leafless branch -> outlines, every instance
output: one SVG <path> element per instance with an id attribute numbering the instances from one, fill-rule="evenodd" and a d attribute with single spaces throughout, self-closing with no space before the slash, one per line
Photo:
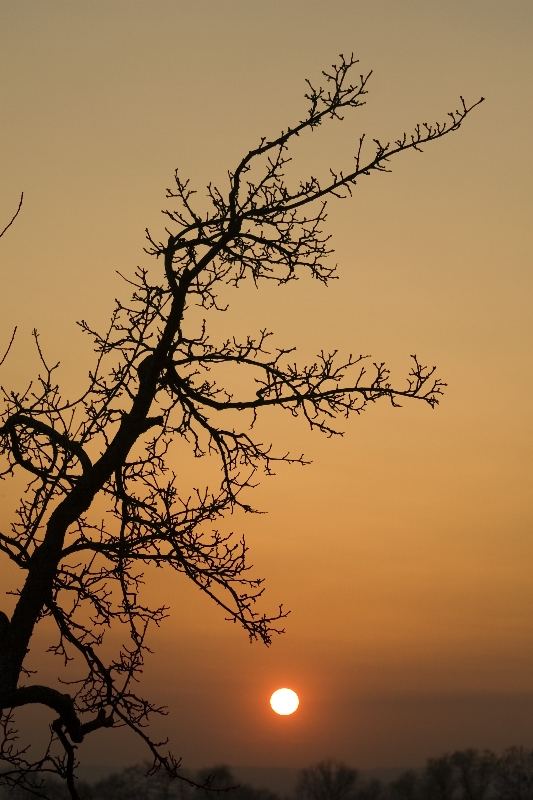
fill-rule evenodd
<path id="1" fill-rule="evenodd" d="M 339 422 L 383 399 L 395 406 L 412 399 L 436 407 L 445 384 L 413 355 L 411 369 L 405 380 L 394 383 L 385 364 L 365 356 L 322 351 L 308 364 L 299 363 L 294 347 L 275 347 L 270 330 L 217 342 L 210 334 L 210 320 L 217 310 L 226 309 L 225 287 L 266 280 L 282 285 L 306 274 L 324 284 L 337 277 L 328 259 L 332 251 L 325 225 L 327 200 L 349 197 L 360 177 L 389 169 L 390 159 L 455 132 L 475 107 L 464 102 L 444 122 L 418 125 L 389 144 L 360 138 L 349 170 L 331 170 L 326 180 L 311 176 L 290 186 L 285 177 L 289 145 L 297 137 L 344 116 L 364 103 L 370 74 L 351 79 L 357 62 L 351 55 L 323 73 L 324 87 L 307 86 L 307 115 L 272 139 L 264 138 L 229 173 L 226 187 L 207 186 L 208 213 L 196 209 L 194 191 L 178 172 L 167 196 L 173 207 L 164 211 L 167 226 L 161 239 L 147 232 L 147 252 L 157 260 L 154 270 L 139 269 L 127 281 L 132 297 L 117 301 L 108 328 L 102 334 L 83 321 L 80 328 L 94 341 L 96 361 L 80 398 L 63 398 L 57 378 L 59 364 L 49 365 L 34 331 L 41 372 L 23 393 L 1 389 L 0 448 L 2 480 L 26 473 L 29 481 L 10 531 L 0 533 L 0 551 L 22 571 L 20 586 L 12 619 L 0 612 L 0 696 L 4 712 L 0 756 L 10 767 L 0 775 L 0 784 L 25 786 L 38 797 L 46 796 L 42 774 L 53 771 L 66 781 L 71 797 L 76 800 L 76 746 L 102 728 L 128 726 L 148 745 L 155 766 L 180 779 L 179 762 L 152 740 L 146 728 L 152 716 L 166 711 L 140 695 L 138 683 L 147 655 L 149 629 L 163 623 L 169 609 L 148 605 L 143 598 L 145 566 L 165 567 L 186 576 L 252 638 L 269 644 L 287 616 L 281 606 L 268 613 L 257 610 L 264 582 L 251 574 L 246 541 L 219 526 L 234 510 L 256 513 L 249 496 L 262 475 L 271 475 L 280 463 L 306 463 L 304 456 L 280 451 L 258 440 L 254 423 L 267 407 L 304 419 L 311 429 L 329 436 L 340 434 Z M 69 693 L 31 682 L 23 663 L 36 625 L 46 616 L 54 622 L 57 637 L 48 648 L 70 672 L 60 673 Z M 46 706 L 57 714 L 44 755 L 34 763 L 26 760 L 26 749 L 17 749 L 13 710 L 30 703 Z M 187 486 L 168 466 L 185 452 L 192 458 L 215 459 L 220 476 L 213 486 Z M 110 629 L 123 631 L 123 642 L 112 657 L 104 657 L 103 639 Z M 205 311 L 201 328 L 190 320 L 195 305 Z M 236 370 L 243 379 L 233 385 L 229 375 Z M 98 496 L 98 516 L 92 511 Z"/>
<path id="2" fill-rule="evenodd" d="M 11 226 L 19 215 L 22 206 L 24 194 L 22 191 L 20 198 L 18 206 L 16 211 L 10 221 L 0 233 L 0 239 Z"/>

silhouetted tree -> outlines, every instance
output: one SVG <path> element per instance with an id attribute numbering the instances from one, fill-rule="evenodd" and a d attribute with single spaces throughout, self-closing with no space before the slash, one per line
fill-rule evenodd
<path id="1" fill-rule="evenodd" d="M 385 788 L 382 782 L 378 779 L 373 779 L 360 781 L 354 793 L 354 800 L 379 800 L 385 796 Z"/>
<path id="2" fill-rule="evenodd" d="M 278 800 L 276 795 L 268 790 L 256 789 L 247 784 L 240 784 L 227 766 L 216 766 L 212 768 L 202 769 L 195 773 L 188 771 L 181 771 L 182 781 L 172 781 L 164 771 L 160 771 L 155 774 L 150 774 L 150 764 L 135 765 L 113 774 L 91 786 L 89 792 L 91 800 L 193 800 L 199 800 L 207 794 L 220 793 L 227 800 Z M 206 789 L 197 789 L 203 785 Z"/>
<path id="3" fill-rule="evenodd" d="M 484 800 L 490 791 L 497 768 L 497 758 L 493 752 L 486 750 L 482 752 L 472 749 L 467 749 L 463 751 L 457 751 L 452 754 L 451 760 L 457 771 L 459 785 L 461 792 L 461 800 Z"/>
<path id="4" fill-rule="evenodd" d="M 90 787 L 89 793 L 92 800 L 189 800 L 193 797 L 199 800 L 197 785 L 215 786 L 219 789 L 235 786 L 237 782 L 226 768 L 216 768 L 212 771 L 208 770 L 200 772 L 197 776 L 192 773 L 183 770 L 179 773 L 184 780 L 174 782 L 165 771 L 159 771 L 154 774 L 149 763 L 130 766 L 98 781 Z"/>
<path id="5" fill-rule="evenodd" d="M 98 781 L 91 789 L 91 797 L 95 800 L 149 800 L 154 797 L 169 798 L 168 792 L 169 782 L 167 777 L 164 793 L 157 791 L 160 787 L 150 787 L 151 779 L 147 775 L 150 765 L 134 765 Z M 165 774 L 159 772 L 158 777 Z"/>
<path id="6" fill-rule="evenodd" d="M 421 782 L 420 777 L 414 770 L 407 770 L 389 784 L 387 796 L 390 800 L 422 800 L 421 789 Z"/>
<path id="7" fill-rule="evenodd" d="M 224 765 L 221 765 L 210 768 L 205 768 L 198 771 L 195 777 L 195 782 L 208 788 L 209 789 L 200 790 L 200 794 L 206 794 L 209 792 L 224 790 L 223 797 L 228 800 L 278 800 L 277 795 L 269 790 L 265 789 L 258 789 L 248 784 L 239 782 L 235 775 L 231 772 L 230 768 Z M 192 791 L 196 792 L 193 786 Z"/>
<path id="8" fill-rule="evenodd" d="M 377 779 L 361 780 L 358 770 L 350 768 L 342 762 L 328 759 L 300 771 L 295 792 L 296 800 L 380 800 L 384 795 L 384 787 L 381 781 Z"/>
<path id="9" fill-rule="evenodd" d="M 342 762 L 328 759 L 300 771 L 295 793 L 297 800 L 347 800 L 353 798 L 358 780 L 358 771 L 349 767 Z"/>
<path id="10" fill-rule="evenodd" d="M 498 761 L 495 777 L 495 785 L 498 800 L 533 800 L 533 750 L 527 750 L 522 747 L 511 747 L 503 753 L 502 757 Z"/>
<path id="11" fill-rule="evenodd" d="M 457 775 L 452 758 L 448 753 L 438 758 L 431 758 L 427 761 L 422 780 L 422 788 L 423 796 L 435 800 L 453 800 L 454 795 L 458 784 Z"/>
<path id="12" fill-rule="evenodd" d="M 31 800 L 36 797 L 41 797 L 45 794 L 54 800 L 70 800 L 70 793 L 65 782 L 52 776 L 47 776 L 47 780 L 43 782 L 42 777 L 35 775 L 32 789 L 21 785 L 8 787 L 6 786 L 0 788 L 0 796 L 1 800 Z M 93 793 L 93 787 L 85 781 L 77 780 L 77 788 L 80 795 L 85 800 L 98 800 Z M 132 800 L 136 800 L 133 796 Z"/>
<path id="13" fill-rule="evenodd" d="M 27 473 L 30 482 L 10 531 L 0 533 L 0 550 L 21 570 L 20 589 L 11 619 L 4 618 L 0 654 L 0 697 L 4 716 L 0 757 L 6 765 L 1 782 L 28 786 L 35 775 L 54 771 L 66 780 L 72 798 L 78 798 L 74 776 L 77 744 L 100 727 L 128 726 L 146 742 L 157 768 L 162 766 L 170 777 L 180 777 L 178 762 L 150 739 L 144 725 L 159 708 L 139 695 L 134 683 L 143 667 L 148 626 L 162 622 L 167 609 L 150 607 L 141 596 L 142 570 L 150 565 L 165 566 L 187 576 L 253 638 L 269 643 L 285 613 L 259 614 L 253 607 L 262 592 L 261 580 L 248 577 L 245 543 L 211 528 L 219 518 L 235 510 L 254 511 L 247 496 L 261 471 L 269 475 L 279 461 L 304 463 L 303 458 L 275 452 L 256 437 L 252 425 L 263 410 L 273 407 L 305 419 L 311 428 L 329 435 L 336 434 L 335 419 L 357 413 L 382 398 L 396 405 L 403 399 L 415 399 L 434 407 L 444 385 L 415 358 L 405 386 L 393 386 L 384 363 L 368 364 L 366 357 L 321 352 L 309 366 L 296 365 L 292 348 L 270 348 L 270 331 L 219 341 L 210 337 L 209 320 L 225 305 L 224 286 L 239 287 L 245 279 L 283 285 L 305 273 L 324 284 L 334 277 L 328 236 L 323 233 L 328 198 L 349 196 L 360 177 L 387 170 L 391 158 L 456 131 L 473 108 L 464 103 L 442 123 L 419 125 L 389 144 L 374 140 L 368 153 L 364 136 L 357 143 L 354 163 L 346 170 L 332 170 L 325 181 L 312 176 L 292 185 L 284 179 L 288 146 L 298 137 L 363 105 L 369 74 L 352 80 L 356 60 L 344 57 L 324 75 L 325 87 L 307 86 L 308 109 L 301 120 L 271 139 L 265 137 L 230 171 L 225 187 L 207 186 L 208 211 L 197 204 L 188 182 L 176 171 L 163 239 L 148 234 L 148 251 L 156 260 L 153 270 L 137 269 L 130 302 L 118 301 L 106 333 L 98 333 L 84 321 L 81 328 L 93 338 L 98 356 L 82 396 L 73 400 L 62 398 L 54 366 L 48 365 L 35 332 L 35 343 L 43 366 L 39 377 L 25 393 L 4 390 L 0 437 L 4 479 Z M 24 664 L 36 624 L 46 616 L 56 625 L 57 641 L 49 648 L 65 662 L 79 662 L 78 680 L 67 693 L 29 678 Z M 42 756 L 33 761 L 15 739 L 14 709 L 32 703 L 55 711 L 50 742 Z M 171 470 L 169 455 L 178 442 L 196 457 L 211 455 L 218 459 L 221 479 L 214 487 L 189 490 Z M 125 626 L 127 640 L 112 659 L 103 656 L 103 632 L 117 624 Z M 98 518 L 90 512 L 98 497 Z"/>

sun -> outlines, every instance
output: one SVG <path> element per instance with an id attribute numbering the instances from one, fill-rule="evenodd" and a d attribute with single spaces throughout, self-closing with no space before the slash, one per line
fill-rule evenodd
<path id="1" fill-rule="evenodd" d="M 281 688 L 273 693 L 270 699 L 270 705 L 275 712 L 280 715 L 289 715 L 295 712 L 299 705 L 299 699 L 297 694 L 293 690 L 286 688 Z"/>

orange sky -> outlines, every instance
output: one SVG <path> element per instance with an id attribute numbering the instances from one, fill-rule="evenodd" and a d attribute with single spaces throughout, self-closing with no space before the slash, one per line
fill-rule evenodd
<path id="1" fill-rule="evenodd" d="M 304 77 L 314 78 L 342 52 L 356 52 L 363 71 L 374 69 L 367 106 L 340 126 L 315 133 L 295 151 L 296 171 L 317 173 L 348 163 L 360 132 L 386 139 L 423 120 L 446 116 L 462 93 L 468 101 L 487 98 L 460 132 L 395 162 L 393 175 L 376 175 L 361 184 L 353 200 L 330 205 L 329 225 L 341 279 L 327 290 L 304 280 L 282 289 L 242 290 L 220 325 L 221 333 L 272 327 L 281 346 L 295 344 L 308 359 L 320 348 L 369 353 L 403 376 L 411 353 L 437 366 L 450 387 L 436 412 L 416 403 L 399 410 L 379 405 L 347 424 L 345 438 L 328 441 L 275 414 L 264 423 L 265 436 L 312 458 L 313 466 L 284 468 L 257 491 L 255 501 L 269 515 L 231 520 L 234 530 L 247 533 L 257 572 L 267 577 L 266 606 L 282 601 L 292 610 L 285 633 L 269 650 L 254 644 L 174 574 L 148 581 L 150 595 L 171 605 L 171 617 L 153 639 L 155 653 L 146 670 L 157 700 L 169 703 L 170 715 L 157 728 L 170 733 L 173 749 L 192 765 L 215 763 L 300 766 L 329 755 L 361 767 L 416 765 L 448 748 L 533 745 L 533 602 L 531 512 L 531 48 L 533 8 L 529 0 L 269 0 L 268 4 L 249 0 L 92 0 L 88 2 L 21 0 L 0 8 L 2 92 L 0 220 L 9 220 L 22 189 L 26 198 L 21 216 L 0 244 L 2 279 L 0 342 L 7 342 L 15 323 L 19 328 L 15 347 L 0 376 L 4 386 L 20 386 L 35 373 L 29 333 L 36 326 L 49 358 L 60 359 L 65 386 L 80 388 L 90 364 L 90 344 L 74 325 L 81 317 L 104 326 L 117 294 L 126 295 L 117 274 L 143 263 L 143 228 L 160 231 L 164 192 L 178 164 L 199 190 L 218 180 L 261 135 L 273 134 L 303 114 Z M 129 762 L 145 755 L 139 746 L 105 731 L 83 746 L 82 756 L 92 763 Z M 286 684 L 301 694 L 301 709 L 291 718 L 274 717 L 267 704 L 271 691 Z M 2 526 L 8 525 L 9 489 L 0 485 Z M 31 656 L 39 661 L 44 630 Z M 4 571 L 6 588 L 13 588 L 12 574 Z"/>

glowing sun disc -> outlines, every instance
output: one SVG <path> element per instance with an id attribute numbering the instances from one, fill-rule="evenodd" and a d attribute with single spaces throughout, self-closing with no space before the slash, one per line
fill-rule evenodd
<path id="1" fill-rule="evenodd" d="M 275 712 L 280 715 L 290 715 L 299 707 L 299 699 L 297 694 L 292 689 L 282 688 L 273 693 L 270 699 L 270 705 Z"/>

